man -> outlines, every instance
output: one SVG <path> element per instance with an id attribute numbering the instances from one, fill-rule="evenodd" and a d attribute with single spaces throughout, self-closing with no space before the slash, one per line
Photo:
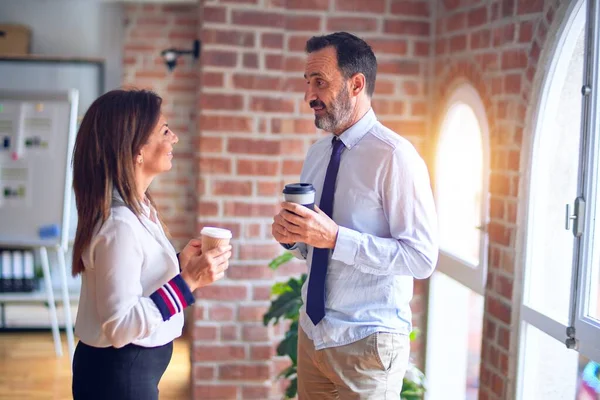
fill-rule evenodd
<path id="1" fill-rule="evenodd" d="M 303 305 L 301 310 L 298 349 L 298 392 L 300 400 L 355 399 L 399 399 L 410 351 L 411 311 L 409 305 L 413 289 L 413 278 L 422 279 L 431 276 L 437 261 L 436 214 L 426 165 L 410 143 L 378 122 L 370 103 L 375 86 L 377 61 L 369 45 L 354 35 L 341 32 L 312 38 L 305 45 L 308 56 L 304 75 L 307 82 L 305 99 L 314 111 L 316 127 L 333 134 L 316 142 L 308 151 L 301 175 L 301 182 L 312 183 L 316 188 L 315 211 L 294 203 L 284 202 L 272 225 L 273 237 L 300 258 L 307 260 L 309 277 L 302 290 Z"/>

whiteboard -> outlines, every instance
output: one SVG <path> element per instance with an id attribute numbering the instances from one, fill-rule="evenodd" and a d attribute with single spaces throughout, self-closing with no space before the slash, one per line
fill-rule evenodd
<path id="1" fill-rule="evenodd" d="M 0 90 L 0 244 L 8 245 L 53 246 L 59 245 L 66 250 L 68 245 L 71 204 L 71 193 L 72 175 L 71 160 L 77 124 L 78 91 L 73 89 L 66 91 L 10 91 Z"/>
<path id="2" fill-rule="evenodd" d="M 94 60 L 79 59 L 13 58 L 0 58 L 0 89 L 15 90 L 26 90 L 51 91 L 77 89 L 79 94 L 78 115 L 77 119 L 79 124 L 87 110 L 94 100 L 104 92 L 104 65 L 102 61 Z M 73 242 L 75 236 L 77 223 L 77 213 L 74 195 L 72 192 L 71 197 L 69 236 L 69 242 Z"/>

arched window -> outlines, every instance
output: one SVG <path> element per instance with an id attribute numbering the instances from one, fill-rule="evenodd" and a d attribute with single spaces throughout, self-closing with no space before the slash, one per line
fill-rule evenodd
<path id="1" fill-rule="evenodd" d="M 436 273 L 431 278 L 428 318 L 426 374 L 429 383 L 427 400 L 458 399 L 477 399 L 478 391 L 484 292 L 487 269 L 487 238 L 486 227 L 488 222 L 489 130 L 484 106 L 476 90 L 468 84 L 460 84 L 452 93 L 447 103 L 437 145 L 434 172 L 434 191 L 440 231 L 440 255 Z"/>

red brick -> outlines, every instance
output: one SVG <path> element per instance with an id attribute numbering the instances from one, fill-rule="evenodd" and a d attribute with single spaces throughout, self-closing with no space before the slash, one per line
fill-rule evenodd
<path id="1" fill-rule="evenodd" d="M 252 193 L 252 183 L 248 181 L 214 181 L 212 184 L 213 194 L 219 196 L 227 195 L 240 196 L 250 196 Z"/>
<path id="2" fill-rule="evenodd" d="M 221 0 L 222 3 L 226 3 L 241 4 L 258 4 L 258 0 Z"/>
<path id="3" fill-rule="evenodd" d="M 282 141 L 281 146 L 281 154 L 286 155 L 304 155 L 305 153 L 304 146 L 304 142 L 301 140 L 295 140 L 287 139 Z"/>
<path id="4" fill-rule="evenodd" d="M 450 33 L 456 31 L 461 30 L 466 28 L 467 18 L 467 13 L 459 13 L 449 16 L 446 21 L 446 31 Z"/>
<path id="5" fill-rule="evenodd" d="M 226 380 L 233 380 L 256 381 L 263 381 L 270 378 L 270 367 L 266 364 L 240 365 L 234 364 L 219 365 L 219 379 Z"/>
<path id="6" fill-rule="evenodd" d="M 234 316 L 234 310 L 232 307 L 213 305 L 209 310 L 209 319 L 212 321 L 229 321 L 233 320 Z"/>
<path id="7" fill-rule="evenodd" d="M 377 13 L 381 13 L 385 12 L 385 0 L 371 0 L 367 2 L 360 0 L 335 0 L 335 11 L 352 11 L 356 12 Z"/>
<path id="8" fill-rule="evenodd" d="M 257 160 L 248 160 L 242 159 L 237 161 L 237 167 L 236 165 L 237 174 L 241 176 L 274 176 L 278 174 L 279 170 L 279 162 L 275 161 Z"/>
<path id="9" fill-rule="evenodd" d="M 168 20 L 166 16 L 155 16 L 151 17 L 141 17 L 137 18 L 136 23 L 137 26 L 142 26 L 146 25 L 155 26 L 163 26 L 167 24 Z"/>
<path id="10" fill-rule="evenodd" d="M 283 65 L 283 56 L 282 56 L 278 54 L 269 54 L 265 55 L 265 65 L 268 70 L 278 70 L 282 69 Z"/>
<path id="11" fill-rule="evenodd" d="M 229 51 L 215 50 L 204 50 L 202 54 L 202 59 L 203 65 L 207 66 L 226 67 L 235 67 L 237 64 L 237 53 Z"/>
<path id="12" fill-rule="evenodd" d="M 457 36 L 453 36 L 450 38 L 449 47 L 451 52 L 458 52 L 466 50 L 467 46 L 467 39 L 466 35 L 455 35 Z"/>
<path id="13" fill-rule="evenodd" d="M 300 73 L 304 72 L 305 66 L 305 61 L 304 57 L 289 56 L 284 58 L 284 65 L 283 67 L 285 72 L 300 72 Z"/>
<path id="14" fill-rule="evenodd" d="M 200 119 L 200 130 L 205 131 L 217 131 L 221 132 L 226 131 L 239 133 L 244 132 L 252 132 L 253 128 L 253 122 L 251 117 L 243 117 L 231 115 L 207 115 L 203 114 Z"/>
<path id="15" fill-rule="evenodd" d="M 310 35 L 302 35 L 298 36 L 294 35 L 295 36 L 290 36 L 288 39 L 287 46 L 288 50 L 292 52 L 304 52 L 306 44 L 309 38 L 310 40 Z"/>
<path id="16" fill-rule="evenodd" d="M 280 186 L 278 183 L 274 182 L 257 182 L 257 189 L 258 195 L 263 196 L 272 196 L 277 195 L 281 193 Z"/>
<path id="17" fill-rule="evenodd" d="M 427 104 L 423 102 L 416 102 L 416 101 L 411 104 L 411 115 L 414 116 L 419 116 L 421 117 L 426 116 L 427 112 Z"/>
<path id="18" fill-rule="evenodd" d="M 273 271 L 266 266 L 240 266 L 236 265 L 234 266 L 230 266 L 227 272 L 227 276 L 229 279 L 249 281 L 256 280 L 264 280 L 273 278 Z"/>
<path id="19" fill-rule="evenodd" d="M 329 17 L 327 24 L 327 30 L 332 31 L 348 31 L 350 30 L 356 32 L 371 32 L 377 30 L 378 24 L 378 20 L 374 18 L 358 17 Z"/>
<path id="20" fill-rule="evenodd" d="M 220 332 L 220 340 L 224 342 L 239 341 L 239 336 L 238 329 L 237 325 L 222 325 L 221 323 Z"/>
<path id="21" fill-rule="evenodd" d="M 203 44 L 216 44 L 237 46 L 246 47 L 253 47 L 255 43 L 255 36 L 253 32 L 239 31 L 228 29 L 229 30 L 208 29 L 204 28 L 202 32 L 202 37 L 201 37 Z"/>
<path id="22" fill-rule="evenodd" d="M 379 38 L 375 39 L 371 39 L 368 41 L 372 48 L 376 56 L 381 53 L 385 54 L 406 55 L 408 46 L 406 40 L 398 39 L 390 39 Z"/>
<path id="23" fill-rule="evenodd" d="M 470 48 L 475 49 L 488 48 L 491 43 L 491 31 L 488 29 L 484 29 L 484 30 L 472 32 L 470 35 Z"/>
<path id="24" fill-rule="evenodd" d="M 425 125 L 424 121 L 383 121 L 383 125 L 384 125 L 395 132 L 402 136 L 418 136 L 422 135 L 426 132 Z"/>
<path id="25" fill-rule="evenodd" d="M 212 341 L 217 339 L 217 328 L 213 326 L 195 326 L 193 336 L 194 340 L 201 340 Z"/>
<path id="26" fill-rule="evenodd" d="M 313 119 L 273 119 L 271 122 L 271 129 L 272 133 L 297 134 L 313 134 L 317 131 Z"/>
<path id="27" fill-rule="evenodd" d="M 413 16 L 428 17 L 430 16 L 429 5 L 427 2 L 411 0 L 396 0 L 392 2 L 390 10 L 392 14 L 403 16 Z"/>
<path id="28" fill-rule="evenodd" d="M 493 219 L 497 219 L 502 220 L 504 217 L 504 202 L 502 199 L 493 197 L 490 200 L 490 217 Z"/>
<path id="29" fill-rule="evenodd" d="M 200 171 L 202 174 L 211 173 L 231 173 L 231 160 L 222 158 L 212 158 L 202 157 L 199 164 Z"/>
<path id="30" fill-rule="evenodd" d="M 239 258 L 241 260 L 270 260 L 280 254 L 282 249 L 280 245 L 276 244 L 264 244 L 247 243 L 240 245 Z M 275 214 L 276 208 L 274 208 L 273 213 L 269 216 L 273 217 Z M 267 214 L 263 216 L 268 217 Z"/>
<path id="31" fill-rule="evenodd" d="M 520 94 L 521 90 L 521 75 L 512 74 L 506 76 L 505 79 L 504 84 L 505 82 L 504 90 L 509 94 Z"/>
<path id="32" fill-rule="evenodd" d="M 194 366 L 193 373 L 193 379 L 194 381 L 201 380 L 213 380 L 216 376 L 216 372 L 214 367 L 210 366 L 202 366 L 196 365 L 198 366 Z"/>
<path id="33" fill-rule="evenodd" d="M 298 161 L 299 160 L 284 160 L 283 163 L 282 170 L 282 174 L 285 175 L 297 175 L 299 176 L 302 170 L 303 162 L 302 160 Z"/>
<path id="34" fill-rule="evenodd" d="M 384 99 L 376 99 L 378 98 L 372 100 L 372 106 L 378 115 L 398 115 L 402 114 L 404 107 L 404 103 L 400 101 L 395 101 Z"/>
<path id="35" fill-rule="evenodd" d="M 468 24 L 469 28 L 481 26 L 488 22 L 487 13 L 487 6 L 483 6 L 472 10 L 468 12 L 467 19 Z"/>
<path id="36" fill-rule="evenodd" d="M 245 68 L 256 69 L 258 68 L 258 55 L 254 53 L 247 53 L 243 54 L 243 65 Z"/>
<path id="37" fill-rule="evenodd" d="M 263 33 L 261 36 L 261 47 L 265 48 L 282 49 L 284 41 L 284 35 L 276 33 Z"/>
<path id="38" fill-rule="evenodd" d="M 394 94 L 396 89 L 396 87 L 395 82 L 383 79 L 378 79 L 376 80 L 375 89 L 375 93 L 378 94 Z"/>
<path id="39" fill-rule="evenodd" d="M 297 10 L 297 9 L 314 11 L 321 10 L 328 10 L 330 2 L 329 0 L 287 0 L 286 3 L 287 9 L 292 10 Z"/>
<path id="40" fill-rule="evenodd" d="M 307 87 L 307 84 L 305 79 L 301 78 L 288 78 L 284 81 L 282 89 L 285 92 L 291 92 L 304 93 Z"/>
<path id="41" fill-rule="evenodd" d="M 218 300 L 227 301 L 239 301 L 246 300 L 248 292 L 247 288 L 245 286 L 233 285 L 217 285 L 213 284 L 208 286 L 203 287 L 196 290 L 196 297 L 202 299 Z"/>
<path id="42" fill-rule="evenodd" d="M 510 245 L 510 230 L 505 226 L 498 223 L 491 221 L 488 226 L 490 241 L 493 243 L 508 246 Z"/>
<path id="43" fill-rule="evenodd" d="M 194 28 L 198 26 L 198 18 L 192 15 L 193 16 L 178 16 L 175 18 L 174 25 L 177 26 L 189 26 L 194 27 Z"/>
<path id="44" fill-rule="evenodd" d="M 166 78 L 166 72 L 164 71 L 147 71 L 141 70 L 143 71 L 136 71 L 135 74 L 136 79 L 162 79 Z"/>
<path id="45" fill-rule="evenodd" d="M 420 94 L 420 84 L 414 81 L 404 81 L 402 86 L 404 94 L 411 96 L 416 96 Z"/>
<path id="46" fill-rule="evenodd" d="M 492 33 L 493 41 L 493 47 L 500 47 L 514 41 L 515 33 L 515 25 L 511 23 L 512 24 L 508 24 L 494 28 Z"/>
<path id="47" fill-rule="evenodd" d="M 269 300 L 271 296 L 271 286 L 254 286 L 253 291 L 252 300 L 260 301 Z"/>
<path id="48" fill-rule="evenodd" d="M 194 398 L 200 399 L 213 400 L 234 400 L 238 399 L 238 387 L 233 385 L 228 385 L 196 384 L 193 389 L 194 393 Z"/>
<path id="49" fill-rule="evenodd" d="M 523 69 L 527 66 L 528 60 L 528 53 L 524 50 L 507 50 L 502 53 L 501 66 L 502 70 L 515 69 Z"/>
<path id="50" fill-rule="evenodd" d="M 194 320 L 200 321 L 205 319 L 205 307 L 199 306 L 201 305 L 195 304 L 197 305 L 193 306 L 193 312 Z"/>
<path id="51" fill-rule="evenodd" d="M 238 320 L 246 322 L 263 322 L 263 315 L 267 312 L 268 308 L 267 306 L 240 306 L 238 310 Z"/>
<path id="52" fill-rule="evenodd" d="M 403 35 L 408 35 L 429 36 L 430 30 L 430 24 L 427 22 L 416 21 L 406 20 L 386 20 L 384 24 L 384 32 L 387 33 Z"/>
<path id="53" fill-rule="evenodd" d="M 233 77 L 233 84 L 235 88 L 257 90 L 278 90 L 281 86 L 282 81 L 280 77 L 269 76 L 263 75 L 239 74 L 235 74 Z"/>
<path id="54" fill-rule="evenodd" d="M 487 302 L 486 311 L 491 316 L 497 318 L 501 321 L 509 325 L 511 321 L 511 309 L 509 305 L 501 301 L 494 298 L 489 298 L 485 301 Z"/>
<path id="55" fill-rule="evenodd" d="M 250 100 L 250 108 L 252 111 L 271 112 L 281 112 L 290 113 L 294 111 L 294 101 L 281 97 L 252 97 Z"/>
<path id="56" fill-rule="evenodd" d="M 240 95 L 236 95 L 213 93 L 203 93 L 201 97 L 201 108 L 207 110 L 241 110 L 243 107 L 243 97 Z"/>
<path id="57" fill-rule="evenodd" d="M 531 43 L 533 39 L 534 27 L 534 22 L 532 21 L 523 21 L 519 26 L 519 42 L 522 43 Z"/>
<path id="58" fill-rule="evenodd" d="M 517 11 L 517 15 L 522 15 L 536 13 L 541 13 L 544 8 L 544 0 L 518 0 Z"/>
<path id="59" fill-rule="evenodd" d="M 299 15 L 296 14 L 292 15 L 287 15 L 285 18 L 285 27 L 286 31 L 319 31 L 321 28 L 321 23 L 322 19 L 318 16 L 308 15 Z"/>
<path id="60" fill-rule="evenodd" d="M 205 216 L 214 216 L 218 215 L 218 209 L 219 211 L 218 203 L 214 202 L 210 202 L 204 201 L 198 203 L 198 211 L 200 215 Z"/>
<path id="61" fill-rule="evenodd" d="M 224 209 L 225 216 L 253 217 L 273 217 L 276 213 L 276 205 L 272 204 L 264 204 L 253 202 L 254 203 L 231 202 L 226 202 Z"/>
<path id="62" fill-rule="evenodd" d="M 251 238 L 260 238 L 261 236 L 261 225 L 257 223 L 255 224 L 248 224 L 246 227 L 246 237 Z"/>
<path id="63" fill-rule="evenodd" d="M 278 141 L 259 140 L 245 139 L 237 139 L 231 138 L 228 143 L 228 152 L 232 153 L 243 154 L 253 154 L 272 155 L 279 154 L 280 150 L 280 142 Z"/>
<path id="64" fill-rule="evenodd" d="M 507 329 L 500 326 L 498 328 L 498 338 L 497 342 L 499 346 L 503 349 L 508 350 L 510 346 L 510 331 Z"/>
<path id="65" fill-rule="evenodd" d="M 503 276 L 498 274 L 495 279 L 495 292 L 502 296 L 509 301 L 512 299 L 513 291 L 513 283 L 512 279 Z"/>
<path id="66" fill-rule="evenodd" d="M 429 42 L 420 41 L 416 41 L 415 43 L 414 41 L 414 50 L 413 52 L 415 56 L 426 57 L 428 57 L 430 52 L 430 47 Z"/>
<path id="67" fill-rule="evenodd" d="M 262 400 L 272 398 L 272 386 L 242 386 L 242 398 L 245 400 Z"/>
<path id="68" fill-rule="evenodd" d="M 247 342 L 255 342 L 270 341 L 270 328 L 264 326 L 261 324 L 259 325 L 247 325 L 243 326 L 242 331 L 242 339 Z"/>
<path id="69" fill-rule="evenodd" d="M 401 60 L 396 61 L 380 61 L 378 64 L 378 72 L 383 73 L 399 75 L 418 75 L 420 72 L 420 66 L 418 62 L 413 61 Z"/>
<path id="70" fill-rule="evenodd" d="M 194 347 L 194 359 L 196 362 L 213 361 L 224 361 L 243 360 L 247 357 L 244 345 L 223 345 L 213 344 L 209 345 L 197 344 Z"/>
<path id="71" fill-rule="evenodd" d="M 223 146 L 223 139 L 215 137 L 208 137 L 204 136 L 199 139 L 199 151 L 206 153 L 218 153 L 222 152 Z"/>
<path id="72" fill-rule="evenodd" d="M 240 25 L 261 27 L 282 28 L 284 27 L 284 20 L 282 14 L 273 12 L 251 11 L 246 11 L 232 10 L 232 21 L 233 25 Z"/>
<path id="73" fill-rule="evenodd" d="M 197 39 L 198 36 L 196 31 L 187 29 L 186 30 L 174 31 L 169 32 L 168 36 L 166 37 L 172 41 L 179 40 L 193 40 Z M 188 62 L 182 60 L 183 63 Z"/>

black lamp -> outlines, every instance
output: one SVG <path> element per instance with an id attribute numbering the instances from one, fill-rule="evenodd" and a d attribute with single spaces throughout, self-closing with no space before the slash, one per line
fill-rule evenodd
<path id="1" fill-rule="evenodd" d="M 200 47 L 201 45 L 199 40 L 195 40 L 193 46 L 193 50 L 183 50 L 172 48 L 167 49 L 162 51 L 161 54 L 169 70 L 172 71 L 175 67 L 177 63 L 177 59 L 180 55 L 187 54 L 192 54 L 195 61 L 199 58 L 200 52 Z"/>

